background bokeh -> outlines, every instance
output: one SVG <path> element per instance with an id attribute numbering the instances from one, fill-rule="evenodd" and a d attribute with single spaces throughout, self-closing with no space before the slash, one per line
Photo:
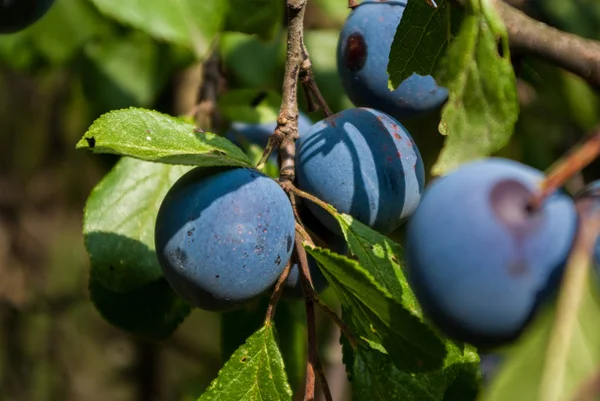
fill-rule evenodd
<path id="1" fill-rule="evenodd" d="M 92 188 L 118 159 L 113 156 L 97 155 L 75 150 L 75 144 L 95 118 L 110 110 L 131 106 L 151 108 L 174 115 L 186 113 L 179 107 L 186 92 L 184 78 L 189 68 L 194 68 L 194 58 L 189 50 L 157 41 L 140 31 L 121 25 L 99 13 L 89 0 L 58 0 L 50 13 L 30 28 L 17 34 L 0 36 L 0 401 L 194 401 L 245 335 L 250 334 L 264 314 L 264 301 L 245 310 L 222 315 L 195 310 L 170 340 L 160 343 L 145 343 L 103 321 L 88 296 L 88 261 L 81 231 L 83 205 Z M 544 170 L 600 121 L 600 101 L 595 91 L 577 77 L 524 55 L 514 54 L 522 110 L 513 140 L 500 154 Z M 240 88 L 280 91 L 285 53 L 285 21 L 270 40 L 229 31 L 222 36 L 217 49 L 220 90 Z M 338 33 L 347 13 L 346 0 L 311 0 L 306 15 L 306 44 L 312 58 L 317 81 L 333 111 L 351 107 L 337 78 L 335 54 Z M 595 0 L 539 0 L 519 2 L 530 14 L 560 28 L 594 39 L 600 39 L 600 3 Z M 278 313 L 283 322 L 279 338 L 292 344 L 287 350 L 290 379 L 296 388 L 302 381 L 303 360 L 293 356 L 305 354 L 303 326 L 286 324 L 286 317 L 303 315 L 302 303 L 285 301 Z M 323 356 L 334 394 L 348 396 L 337 334 L 323 316 L 319 316 Z M 432 166 L 444 140 L 436 131 L 438 114 L 406 123 L 419 146 L 428 167 Z M 600 176 L 600 163 L 596 163 L 569 183 L 568 191 L 576 191 L 583 183 Z M 220 119 L 216 131 L 225 132 L 227 119 Z M 331 302 L 336 302 L 331 293 L 324 293 Z M 392 236 L 401 241 L 401 230 Z M 320 113 L 309 114 L 316 122 Z"/>

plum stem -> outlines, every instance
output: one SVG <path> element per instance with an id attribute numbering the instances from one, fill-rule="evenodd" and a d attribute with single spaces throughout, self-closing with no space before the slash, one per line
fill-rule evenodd
<path id="1" fill-rule="evenodd" d="M 314 78 L 314 74 L 312 70 L 312 63 L 311 63 L 306 49 L 304 50 L 306 57 L 302 65 L 300 73 L 300 80 L 303 85 L 310 105 L 316 103 L 326 117 L 330 117 L 333 114 L 330 108 L 322 94 Z M 319 110 L 317 109 L 313 111 Z"/>
<path id="2" fill-rule="evenodd" d="M 600 154 L 600 126 L 592 132 L 591 137 L 577 147 L 571 152 L 560 160 L 556 162 L 540 185 L 540 190 L 535 193 L 529 202 L 528 208 L 531 210 L 538 210 L 546 198 L 553 193 L 559 188 L 571 177 L 580 171 L 596 159 Z"/>
<path id="3" fill-rule="evenodd" d="M 314 308 L 314 301 L 310 295 L 313 287 L 312 281 L 309 270 L 306 252 L 302 245 L 299 234 L 295 239 L 295 254 L 298 262 L 301 284 L 304 295 L 307 323 L 308 349 L 307 369 L 306 374 L 304 401 L 312 401 L 315 397 L 315 387 L 316 379 L 315 375 L 317 370 L 318 360 L 317 340 L 316 327 L 316 322 Z"/>
<path id="4" fill-rule="evenodd" d="M 275 288 L 271 296 L 267 310 L 266 315 L 265 321 L 265 325 L 270 325 L 275 315 L 276 307 L 280 299 L 284 289 L 284 285 L 288 277 L 291 270 L 291 263 L 288 263 L 281 275 L 276 283 Z"/>
<path id="5" fill-rule="evenodd" d="M 597 203 L 593 198 L 581 198 L 576 203 L 579 220 L 579 226 L 563 277 L 548 346 L 546 350 L 545 363 L 541 378 L 539 390 L 539 399 L 546 401 L 559 401 L 563 384 L 567 360 L 583 297 L 590 267 L 592 263 L 593 250 L 597 238 L 600 233 L 600 215 Z"/>

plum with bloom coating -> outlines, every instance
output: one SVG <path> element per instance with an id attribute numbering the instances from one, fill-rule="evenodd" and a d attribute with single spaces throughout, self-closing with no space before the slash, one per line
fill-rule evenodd
<path id="1" fill-rule="evenodd" d="M 210 167 L 191 170 L 176 182 L 162 202 L 156 221 L 155 240 L 156 251 L 166 279 L 177 293 L 193 305 L 206 310 L 214 311 L 232 309 L 256 298 L 274 284 L 283 271 L 291 256 L 295 235 L 295 221 L 288 197 L 275 181 L 256 170 L 245 168 Z"/>

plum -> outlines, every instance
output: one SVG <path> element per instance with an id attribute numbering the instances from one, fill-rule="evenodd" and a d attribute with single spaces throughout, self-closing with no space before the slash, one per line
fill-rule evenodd
<path id="1" fill-rule="evenodd" d="M 401 123 L 390 116 L 377 110 L 365 108 L 354 108 L 342 111 L 317 123 L 299 138 L 296 152 L 297 186 L 334 206 L 339 212 L 349 214 L 363 223 L 383 233 L 391 232 L 405 221 L 414 211 L 419 203 L 425 180 L 423 162 L 419 151 L 411 136 Z M 342 234 L 337 222 L 327 211 L 308 201 L 306 206 L 328 229 L 337 234 Z"/>
<path id="2" fill-rule="evenodd" d="M 577 230 L 578 220 L 573 200 L 561 191 L 556 192 L 546 199 L 540 208 L 533 210 L 529 207 L 529 201 L 543 178 L 542 172 L 515 161 L 498 158 L 489 158 L 466 163 L 447 175 L 434 181 L 425 191 L 422 201 L 408 224 L 405 245 L 405 253 L 408 277 L 418 299 L 427 315 L 448 336 L 480 346 L 492 346 L 510 342 L 516 338 L 534 314 L 538 306 L 556 289 Z"/>
<path id="3" fill-rule="evenodd" d="M 233 309 L 256 298 L 275 283 L 289 261 L 292 252 L 295 235 L 295 220 L 289 199 L 276 181 L 255 170 L 247 168 L 201 167 L 190 171 L 178 180 L 166 195 L 160 207 L 156 222 L 155 237 L 156 252 L 165 277 L 175 291 L 193 305 L 203 309 L 215 311 Z"/>
<path id="4" fill-rule="evenodd" d="M 396 31 L 406 7 L 406 1 L 373 1 L 365 0 L 351 11 L 343 27 L 339 38 L 337 52 L 337 64 L 342 83 L 348 96 L 355 106 L 370 107 L 387 113 L 400 120 L 421 116 L 439 108 L 448 99 L 448 89 L 438 86 L 433 76 L 422 76 L 414 73 L 392 91 L 388 87 L 388 75 L 387 71 L 389 55 Z"/>

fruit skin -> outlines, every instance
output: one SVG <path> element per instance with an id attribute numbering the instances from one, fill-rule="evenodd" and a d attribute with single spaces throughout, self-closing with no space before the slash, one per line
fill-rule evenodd
<path id="1" fill-rule="evenodd" d="M 413 213 L 419 203 L 425 180 L 423 162 L 418 149 L 411 136 L 401 124 L 390 116 L 373 109 L 363 108 L 355 108 L 342 111 L 317 123 L 298 139 L 296 158 L 297 187 L 333 205 L 341 213 L 347 213 L 363 223 L 383 233 L 391 232 L 401 224 Z M 308 209 L 332 232 L 341 235 L 338 223 L 329 213 L 311 202 L 307 202 Z"/>
<path id="2" fill-rule="evenodd" d="M 0 2 L 0 34 L 4 34 L 15 33 L 28 27 L 46 14 L 53 4 L 55 0 L 10 0 Z"/>
<path id="3" fill-rule="evenodd" d="M 157 217 L 155 235 L 156 251 L 166 279 L 177 293 L 192 304 L 200 308 L 213 311 L 232 309 L 256 298 L 276 282 L 288 262 L 292 252 L 295 235 L 295 221 L 290 203 L 285 193 L 277 183 L 260 172 L 250 169 L 213 167 L 193 169 L 179 179 L 167 194 L 162 203 Z"/>
<path id="4" fill-rule="evenodd" d="M 267 144 L 269 138 L 273 133 L 277 125 L 276 121 L 255 124 L 245 123 L 240 121 L 231 123 L 231 129 L 226 134 L 226 138 L 230 140 L 235 144 L 239 144 L 245 140 L 252 144 L 256 144 L 264 148 Z M 299 134 L 301 134 L 309 129 L 313 124 L 311 120 L 304 114 L 300 112 L 299 114 L 298 125 Z"/>
<path id="5" fill-rule="evenodd" d="M 426 190 L 420 205 L 408 225 L 405 248 L 408 278 L 423 309 L 437 326 L 450 337 L 480 346 L 493 346 L 512 341 L 516 338 L 534 313 L 537 306 L 555 290 L 574 239 L 578 222 L 575 206 L 571 198 L 561 192 L 554 193 L 537 213 L 528 211 L 526 205 L 543 178 L 541 172 L 517 162 L 497 157 L 465 164 L 450 174 L 433 182 Z"/>
<path id="6" fill-rule="evenodd" d="M 343 27 L 338 41 L 337 58 L 338 72 L 348 97 L 357 106 L 376 108 L 400 120 L 421 116 L 439 108 L 448 99 L 448 90 L 437 85 L 433 76 L 422 76 L 415 73 L 402 82 L 394 91 L 388 89 L 388 75 L 387 71 L 389 55 L 396 31 L 406 6 L 406 1 L 370 1 L 364 0 L 350 13 Z"/>

